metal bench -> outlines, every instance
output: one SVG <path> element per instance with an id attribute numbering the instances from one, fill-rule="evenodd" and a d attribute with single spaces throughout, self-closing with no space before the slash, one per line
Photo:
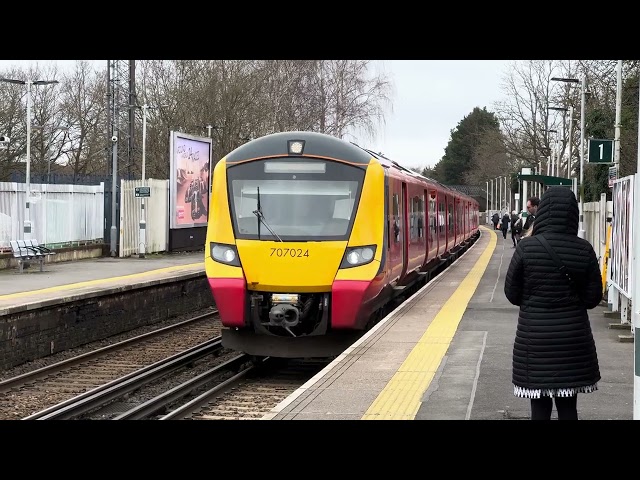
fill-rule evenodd
<path id="1" fill-rule="evenodd" d="M 19 267 L 19 272 L 22 273 L 24 268 L 25 263 L 29 264 L 34 261 L 39 262 L 41 272 L 43 271 L 43 267 L 45 256 L 46 255 L 38 253 L 33 247 L 27 247 L 24 240 L 12 240 L 10 243 L 13 255 L 17 260 Z"/>
<path id="2" fill-rule="evenodd" d="M 33 240 L 26 240 L 25 242 L 27 247 L 31 246 L 32 247 L 39 253 L 40 253 L 46 256 L 53 255 L 57 254 L 51 250 L 44 245 L 39 244 L 39 242 L 35 239 L 31 239 Z"/>

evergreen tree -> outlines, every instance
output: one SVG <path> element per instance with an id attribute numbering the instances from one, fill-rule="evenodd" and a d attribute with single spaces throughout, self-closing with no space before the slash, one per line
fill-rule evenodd
<path id="1" fill-rule="evenodd" d="M 496 115 L 483 108 L 475 107 L 472 112 L 461 120 L 455 129 L 451 131 L 451 138 L 445 150 L 445 154 L 433 169 L 433 177 L 443 183 L 455 185 L 465 184 L 465 174 L 474 166 L 473 158 L 477 148 L 483 142 L 483 137 L 492 132 L 500 133 L 500 125 Z"/>

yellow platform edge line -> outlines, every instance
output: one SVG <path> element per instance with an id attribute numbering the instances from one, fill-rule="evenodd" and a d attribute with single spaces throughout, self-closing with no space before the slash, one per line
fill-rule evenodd
<path id="1" fill-rule="evenodd" d="M 4 295 L 0 295 L 0 300 L 8 300 L 25 296 L 39 294 L 43 294 L 68 290 L 76 288 L 81 288 L 101 284 L 105 284 L 108 282 L 115 282 L 127 280 L 134 280 L 139 279 L 156 274 L 169 273 L 200 266 L 204 269 L 204 260 L 203 262 L 165 267 L 144 272 L 137 273 L 114 277 L 110 277 L 80 282 L 49 287 L 43 289 L 19 292 Z"/>
<path id="2" fill-rule="evenodd" d="M 481 226 L 480 228 L 490 235 L 489 243 L 469 272 L 435 317 L 416 345 L 399 368 L 362 417 L 362 420 L 413 420 L 420 406 L 422 396 L 429 386 L 446 353 L 469 302 L 476 290 L 497 245 L 497 234 L 488 228 Z"/>

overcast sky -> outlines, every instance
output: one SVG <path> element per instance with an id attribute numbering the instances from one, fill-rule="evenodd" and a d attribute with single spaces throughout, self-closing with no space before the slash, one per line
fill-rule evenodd
<path id="1" fill-rule="evenodd" d="M 393 84 L 392 102 L 394 110 L 386 112 L 386 125 L 378 127 L 378 134 L 374 140 L 359 135 L 358 143 L 362 146 L 383 154 L 407 167 L 433 166 L 444 154 L 444 150 L 450 139 L 451 132 L 464 117 L 470 114 L 475 107 L 486 108 L 491 111 L 494 103 L 503 99 L 504 95 L 501 89 L 502 78 L 513 61 L 499 60 L 389 60 L 377 63 L 389 76 Z M 0 59 L 0 71 L 13 66 L 25 68 L 31 64 L 45 66 L 53 61 L 49 60 L 8 61 Z M 60 60 L 55 62 L 62 68 L 74 67 L 75 60 Z M 97 66 L 106 65 L 106 60 L 95 61 Z"/>
<path id="2" fill-rule="evenodd" d="M 433 166 L 444 154 L 444 150 L 450 140 L 451 132 L 465 116 L 469 115 L 475 107 L 486 108 L 492 112 L 494 103 L 503 99 L 504 95 L 501 89 L 502 79 L 512 61 L 488 60 L 384 60 L 384 69 L 389 74 L 394 85 L 393 102 L 393 111 L 386 114 L 386 126 L 379 129 L 379 133 L 374 140 L 367 140 L 363 137 L 358 143 L 384 155 L 406 167 L 416 167 Z"/>

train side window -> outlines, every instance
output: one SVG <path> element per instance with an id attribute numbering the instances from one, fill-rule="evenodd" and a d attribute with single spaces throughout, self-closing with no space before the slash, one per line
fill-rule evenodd
<path id="1" fill-rule="evenodd" d="M 422 231 L 423 227 L 420 201 L 420 197 L 416 196 L 411 198 L 411 205 L 410 207 L 411 211 L 410 216 L 411 220 L 411 239 L 414 239 L 422 237 Z"/>
<path id="2" fill-rule="evenodd" d="M 438 221 L 438 226 L 439 234 L 443 234 L 445 231 L 445 206 L 443 202 L 440 202 L 438 208 L 439 212 Z"/>
<path id="3" fill-rule="evenodd" d="M 398 194 L 393 194 L 392 219 L 392 225 L 394 240 L 396 243 L 400 241 L 400 225 L 401 219 L 399 211 L 400 211 L 399 198 Z"/>

